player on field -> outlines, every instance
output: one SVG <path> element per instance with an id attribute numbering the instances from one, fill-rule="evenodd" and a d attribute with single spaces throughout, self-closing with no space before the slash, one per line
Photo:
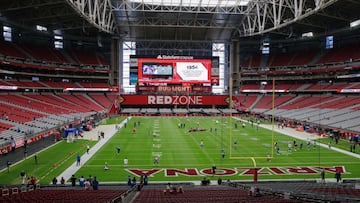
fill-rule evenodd
<path id="1" fill-rule="evenodd" d="M 156 156 L 154 158 L 154 162 L 153 160 L 154 164 L 159 164 L 159 158 L 160 157 Z"/>
<path id="2" fill-rule="evenodd" d="M 236 149 L 237 147 L 238 141 L 235 139 L 233 143 L 234 148 Z"/>
<path id="3" fill-rule="evenodd" d="M 311 144 L 310 139 L 308 137 L 306 142 L 308 150 L 310 150 Z"/>
<path id="4" fill-rule="evenodd" d="M 223 160 L 225 157 L 225 150 L 223 148 L 221 151 L 221 156 Z"/>
<path id="5" fill-rule="evenodd" d="M 295 139 L 293 142 L 294 151 L 297 151 L 297 147 L 298 145 Z"/>
<path id="6" fill-rule="evenodd" d="M 212 171 L 213 177 L 216 173 L 216 165 L 214 163 L 212 166 Z"/>
<path id="7" fill-rule="evenodd" d="M 107 162 L 105 162 L 104 169 L 105 171 L 109 170 L 109 167 Z"/>
<path id="8" fill-rule="evenodd" d="M 123 161 L 124 163 L 124 164 L 125 169 L 128 165 L 128 160 L 126 156 Z"/>
<path id="9" fill-rule="evenodd" d="M 279 153 L 280 149 L 277 142 L 274 143 L 274 147 L 275 149 L 277 154 L 280 154 L 280 151 Z"/>
<path id="10" fill-rule="evenodd" d="M 202 139 L 201 138 L 200 144 L 200 148 L 203 148 L 204 147 L 204 143 Z"/>
<path id="11" fill-rule="evenodd" d="M 267 161 L 270 162 L 271 162 L 271 157 L 269 152 L 266 153 Z"/>
<path id="12" fill-rule="evenodd" d="M 291 152 L 292 150 L 292 145 L 290 141 L 288 143 L 288 151 Z"/>

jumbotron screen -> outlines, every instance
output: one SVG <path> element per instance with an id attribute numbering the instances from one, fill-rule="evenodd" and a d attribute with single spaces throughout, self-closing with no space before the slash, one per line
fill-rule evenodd
<path id="1" fill-rule="evenodd" d="M 212 72 L 212 58 L 206 59 L 181 58 L 172 58 L 168 57 L 164 58 L 154 58 L 136 57 L 130 57 L 130 84 L 135 84 L 140 86 L 163 85 L 187 85 L 198 84 L 206 86 L 211 86 L 213 83 Z"/>

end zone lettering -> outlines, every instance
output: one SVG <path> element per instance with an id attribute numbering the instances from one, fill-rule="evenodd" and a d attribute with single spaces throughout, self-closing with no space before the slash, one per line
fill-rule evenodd
<path id="1" fill-rule="evenodd" d="M 187 105 L 191 104 L 192 105 L 196 104 L 197 105 L 202 105 L 203 103 L 203 96 L 148 96 L 148 104 L 163 104 L 182 105 Z"/>
<path id="2" fill-rule="evenodd" d="M 267 167 L 257 168 L 257 174 L 260 175 L 310 175 L 319 174 L 323 170 L 329 173 L 334 173 L 339 170 L 341 174 L 348 173 L 345 169 L 345 166 L 328 166 L 330 167 L 322 166 L 315 166 L 311 167 L 307 166 L 301 167 Z M 180 175 L 194 177 L 208 175 L 212 175 L 212 169 L 210 168 L 199 169 L 195 168 L 176 169 L 172 168 L 162 169 L 156 168 L 158 169 L 125 169 L 129 172 L 135 175 L 140 177 L 145 175 L 150 177 L 154 177 L 154 175 L 159 173 L 163 171 L 165 177 L 176 177 Z M 255 168 L 244 168 L 218 168 L 216 176 L 231 176 L 235 175 L 242 176 L 253 176 L 255 172 Z"/>

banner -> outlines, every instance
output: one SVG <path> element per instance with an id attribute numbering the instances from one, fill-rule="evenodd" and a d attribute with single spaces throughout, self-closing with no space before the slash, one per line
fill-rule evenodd
<path id="1" fill-rule="evenodd" d="M 120 105 L 219 105 L 224 106 L 229 105 L 229 95 L 122 95 L 118 98 Z"/>
<path id="2" fill-rule="evenodd" d="M 136 88 L 137 92 L 148 92 L 146 93 L 153 92 L 173 92 L 194 92 L 207 93 L 211 93 L 212 87 L 210 86 L 182 86 L 179 85 L 175 86 L 137 86 Z"/>

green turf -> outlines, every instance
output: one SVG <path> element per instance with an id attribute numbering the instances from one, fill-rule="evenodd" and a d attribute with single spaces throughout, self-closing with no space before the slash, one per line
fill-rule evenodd
<path id="1" fill-rule="evenodd" d="M 38 164 L 35 164 L 34 157 L 29 157 L 25 160 L 11 167 L 9 172 L 6 170 L 0 173 L 0 184 L 21 184 L 20 176 L 19 175 L 22 170 L 26 171 L 27 177 L 34 176 L 38 178 L 41 184 L 49 184 L 53 178 L 59 175 L 75 161 L 77 154 L 82 154 L 87 151 L 85 147 L 88 143 L 90 147 L 97 143 L 94 141 L 82 140 L 78 140 L 74 143 L 68 143 L 64 141 L 59 142 L 46 150 L 38 154 Z"/>
<path id="2" fill-rule="evenodd" d="M 331 147 L 334 147 L 348 151 L 350 151 L 350 144 L 349 140 L 343 139 L 339 139 L 337 144 L 335 141 L 335 139 L 332 139 L 328 137 L 329 138 L 320 139 L 321 143 L 325 143 L 323 144 L 329 145 L 330 142 Z M 356 148 L 357 153 L 358 152 L 360 151 L 358 145 Z"/>
<path id="3" fill-rule="evenodd" d="M 140 169 L 145 170 L 162 169 L 149 179 L 156 181 L 169 181 L 200 180 L 205 174 L 200 173 L 202 169 L 210 168 L 214 164 L 219 167 L 234 169 L 245 167 L 254 167 L 253 156 L 257 167 L 289 167 L 324 166 L 328 167 L 337 166 L 345 166 L 347 173 L 342 177 L 356 177 L 360 172 L 358 159 L 318 146 L 314 149 L 313 144 L 308 151 L 305 141 L 296 140 L 299 145 L 303 141 L 303 149 L 291 152 L 287 151 L 287 143 L 295 139 L 278 133 L 274 133 L 274 139 L 280 146 L 280 156 L 275 153 L 271 161 L 266 160 L 266 153 L 272 154 L 272 132 L 261 128 L 251 127 L 248 123 L 244 130 L 239 123 L 238 128 L 234 127 L 235 121 L 228 118 L 212 117 L 165 117 L 137 117 L 130 120 L 126 128 L 122 129 L 97 153 L 77 172 L 76 176 L 92 174 L 101 177 L 101 181 L 126 181 L 127 175 L 133 175 L 126 169 Z M 187 168 L 196 168 L 201 176 L 193 177 L 181 175 L 174 177 L 166 177 L 163 169 L 171 168 L 183 170 Z M 319 173 L 311 175 L 286 174 L 282 175 L 261 175 L 260 179 L 319 178 Z M 223 178 L 234 180 L 241 180 L 252 179 L 252 175 L 242 175 L 240 170 L 236 174 Z M 206 128 L 205 132 L 188 133 L 189 128 Z M 160 154 L 160 163 L 155 166 L 153 162 L 154 154 Z M 140 121 L 136 134 L 131 133 L 135 121 Z M 124 169 L 123 160 L 126 156 L 129 160 L 129 166 Z M 109 164 L 110 170 L 104 172 L 103 168 L 105 161 Z M 182 129 L 177 127 L 180 122 L 186 123 L 186 128 Z M 223 147 L 226 153 L 225 159 L 221 159 L 221 151 Z M 158 131 L 159 136 L 155 138 L 151 135 L 153 131 Z M 115 149 L 117 145 L 121 147 L 121 153 L 117 154 Z M 235 139 L 239 142 L 236 147 L 232 144 Z M 204 143 L 203 149 L 199 146 L 202 139 Z M 334 177 L 330 172 L 327 177 Z M 267 169 L 261 171 L 266 173 Z M 217 133 L 214 132 L 217 127 Z M 217 178 L 209 176 L 213 179 Z"/>
<path id="4" fill-rule="evenodd" d="M 201 180 L 203 176 L 207 176 L 214 181 L 218 176 L 213 177 L 202 170 L 211 168 L 214 163 L 219 168 L 231 169 L 235 174 L 223 177 L 223 179 L 238 180 L 251 180 L 254 176 L 246 174 L 246 168 L 259 167 L 268 167 L 262 170 L 259 179 L 307 179 L 319 178 L 318 169 L 313 175 L 288 173 L 289 167 L 344 166 L 347 172 L 341 176 L 345 178 L 358 178 L 360 173 L 360 166 L 359 159 L 336 152 L 327 148 L 313 146 L 308 150 L 304 141 L 296 140 L 299 145 L 303 141 L 303 150 L 287 152 L 287 144 L 295 139 L 290 137 L 261 128 L 252 127 L 248 124 L 243 129 L 240 122 L 235 130 L 235 120 L 224 117 L 133 117 L 128 123 L 126 128 L 121 129 L 86 163 L 80 169 L 76 174 L 77 177 L 82 175 L 86 177 L 90 174 L 99 178 L 101 182 L 125 182 L 128 175 L 134 176 L 128 169 L 148 170 L 153 169 L 159 171 L 149 177 L 150 181 L 176 181 Z M 49 183 L 53 177 L 57 176 L 74 162 L 77 153 L 84 154 L 85 150 L 84 146 L 88 143 L 93 146 L 96 142 L 79 140 L 75 143 L 61 142 L 45 151 L 39 154 L 40 165 L 35 165 L 32 157 L 15 166 L 11 167 L 10 173 L 4 172 L 0 173 L 0 179 L 2 184 L 20 184 L 19 172 L 24 168 L 29 176 L 33 175 L 39 178 L 41 183 Z M 165 176 L 165 169 L 177 169 L 185 171 L 195 168 L 199 176 L 188 176 L 180 174 L 176 176 Z M 116 117 L 102 121 L 102 124 L 110 124 L 119 123 L 125 119 L 122 117 Z M 272 135 L 280 147 L 280 154 L 273 153 Z M 269 167 L 279 167 L 284 175 L 274 175 L 274 172 L 270 171 Z M 205 132 L 188 133 L 189 128 L 204 128 Z M 161 157 L 159 165 L 154 165 L 153 161 L 155 153 Z M 140 121 L 140 126 L 137 126 L 136 135 L 132 131 L 134 123 Z M 125 168 L 122 161 L 126 156 L 129 160 L 129 166 Z M 103 171 L 105 161 L 109 164 L 110 170 Z M 221 148 L 225 149 L 226 155 L 224 159 L 221 158 Z M 269 162 L 266 158 L 267 153 L 275 155 Z M 180 122 L 186 123 L 186 128 L 177 128 Z M 116 154 L 116 146 L 122 147 L 120 154 Z M 334 178 L 333 173 L 326 172 L 327 178 Z M 237 147 L 232 144 L 234 140 L 238 141 Z M 200 143 L 202 139 L 205 145 L 201 148 Z M 154 137 L 153 133 L 160 135 Z M 327 143 L 327 138 L 322 142 Z M 58 164 L 54 168 L 54 163 Z"/>

